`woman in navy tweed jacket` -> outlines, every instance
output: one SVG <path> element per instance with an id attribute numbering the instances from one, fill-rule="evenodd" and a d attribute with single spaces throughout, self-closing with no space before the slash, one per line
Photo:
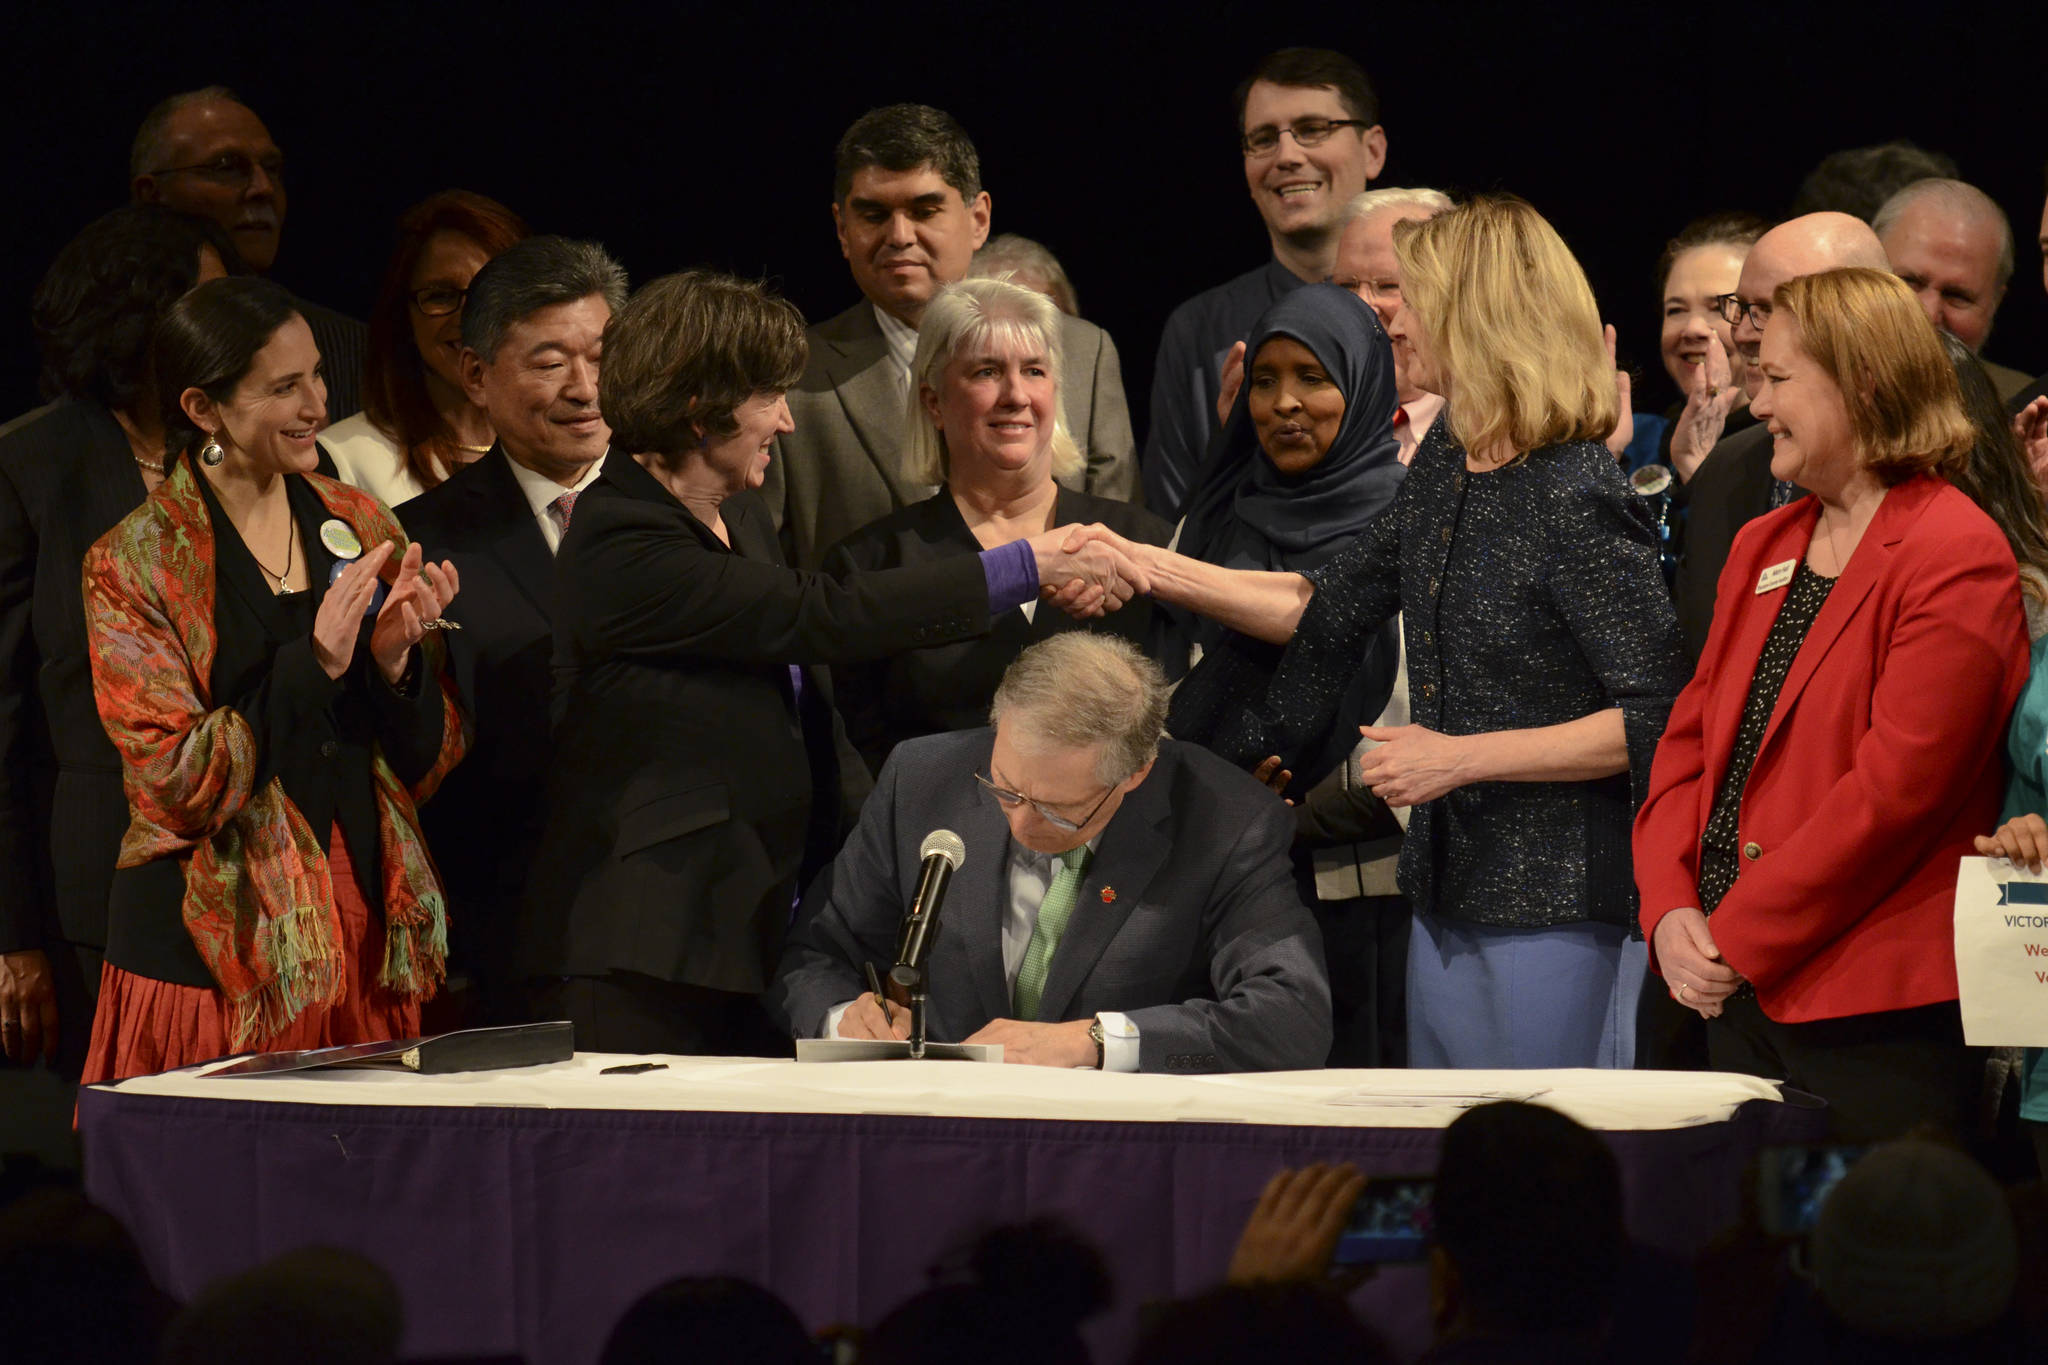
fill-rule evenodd
<path id="1" fill-rule="evenodd" d="M 1408 966 L 1412 1066 L 1630 1066 L 1645 954 L 1636 930 L 1629 826 L 1672 701 L 1687 679 L 1675 617 L 1658 572 L 1655 541 L 1602 438 L 1618 415 L 1594 298 L 1576 261 L 1548 224 L 1521 200 L 1486 197 L 1396 232 L 1405 303 L 1389 332 L 1412 346 L 1427 388 L 1447 395 L 1446 415 L 1423 443 L 1394 502 L 1345 553 L 1308 575 L 1231 572 L 1136 546 L 1130 551 L 1157 595 L 1288 649 L 1265 696 L 1244 706 L 1215 745 L 1236 762 L 1293 756 L 1321 730 L 1373 629 L 1400 611 L 1407 650 L 1413 725 L 1364 733 L 1381 744 L 1364 759 L 1363 779 L 1391 805 L 1414 807 L 1398 878 L 1417 915 Z"/>

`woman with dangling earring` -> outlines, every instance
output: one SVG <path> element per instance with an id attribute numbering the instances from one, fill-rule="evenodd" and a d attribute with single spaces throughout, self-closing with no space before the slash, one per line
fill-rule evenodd
<path id="1" fill-rule="evenodd" d="M 97 711 L 121 759 L 130 815 L 110 893 L 108 949 L 84 1079 L 91 1082 L 175 1068 L 236 1052 L 303 1048 L 411 1036 L 443 973 L 446 933 L 442 893 L 414 810 L 462 755 L 465 737 L 435 634 L 459 586 L 453 565 L 424 563 L 383 504 L 316 472 L 326 393 L 317 348 L 289 293 L 264 279 L 236 278 L 201 285 L 172 306 L 157 329 L 153 356 L 167 439 L 166 478 L 147 501 L 95 544 L 84 562 L 91 667 Z"/>

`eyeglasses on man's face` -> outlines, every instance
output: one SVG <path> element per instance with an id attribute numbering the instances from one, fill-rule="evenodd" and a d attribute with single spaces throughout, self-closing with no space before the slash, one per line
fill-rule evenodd
<path id="1" fill-rule="evenodd" d="M 281 187 L 284 177 L 284 161 L 281 153 L 276 153 L 254 158 L 245 153 L 233 152 L 219 155 L 206 162 L 162 169 L 151 173 L 156 176 L 190 175 L 214 184 L 226 187 L 244 188 L 253 183 L 259 168 L 270 183 Z"/>
<path id="2" fill-rule="evenodd" d="M 1747 315 L 1753 327 L 1761 333 L 1773 313 L 1773 305 L 1769 302 L 1746 302 L 1733 292 L 1713 297 L 1712 304 L 1721 317 L 1732 326 L 1739 325 L 1743 317 Z"/>
<path id="3" fill-rule="evenodd" d="M 1110 784 L 1086 815 L 1077 822 L 1018 792 L 998 785 L 988 777 L 977 772 L 974 779 L 985 788 L 1008 810 L 1028 806 L 1044 821 L 1055 828 L 1070 833 L 1077 832 L 1091 822 L 1118 785 Z"/>
<path id="4" fill-rule="evenodd" d="M 1297 145 L 1304 148 L 1318 146 L 1328 141 L 1337 129 L 1345 127 L 1366 127 L 1365 121 L 1356 119 L 1330 119 L 1318 117 L 1303 117 L 1283 127 L 1267 124 L 1248 130 L 1241 136 L 1241 146 L 1245 155 L 1256 157 L 1270 154 L 1277 150 L 1282 132 L 1290 134 Z"/>

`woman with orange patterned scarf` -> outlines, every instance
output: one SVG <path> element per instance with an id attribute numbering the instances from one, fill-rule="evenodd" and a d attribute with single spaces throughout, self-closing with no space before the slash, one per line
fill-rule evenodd
<path id="1" fill-rule="evenodd" d="M 97 710 L 121 757 L 131 819 L 115 871 L 105 971 L 84 1079 L 90 1082 L 184 1066 L 233 1052 L 298 1048 L 411 1036 L 443 973 L 446 933 L 442 892 L 414 810 L 462 755 L 464 727 L 441 674 L 440 613 L 459 587 L 453 566 L 425 564 L 385 506 L 314 472 L 326 394 L 315 343 L 288 292 L 264 280 L 236 277 L 188 292 L 163 318 L 153 350 L 171 469 L 162 486 L 87 553 L 84 582 Z"/>

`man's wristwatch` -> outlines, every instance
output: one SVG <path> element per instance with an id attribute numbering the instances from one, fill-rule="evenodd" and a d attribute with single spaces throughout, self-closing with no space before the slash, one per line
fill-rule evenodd
<path id="1" fill-rule="evenodd" d="M 1106 1054 L 1104 1029 L 1101 1020 L 1098 1016 L 1090 1024 L 1089 1035 L 1095 1046 L 1095 1069 L 1100 1070 L 1104 1067 Z"/>

